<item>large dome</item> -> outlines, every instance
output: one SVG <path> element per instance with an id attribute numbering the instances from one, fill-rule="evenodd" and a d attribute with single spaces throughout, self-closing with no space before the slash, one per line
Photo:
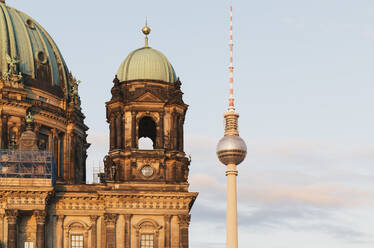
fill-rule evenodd
<path id="1" fill-rule="evenodd" d="M 175 83 L 177 79 L 175 72 L 172 66 L 166 57 L 159 51 L 150 47 L 145 46 L 130 53 L 127 57 L 122 63 L 117 73 L 117 76 L 120 81 L 151 80 L 161 81 L 169 83 Z"/>
<path id="2" fill-rule="evenodd" d="M 8 71 L 9 59 L 13 59 L 17 64 L 17 73 L 22 73 L 25 79 L 25 83 L 35 87 L 43 89 L 52 93 L 58 93 L 62 96 L 64 90 L 67 94 L 68 71 L 66 65 L 60 52 L 55 43 L 47 32 L 32 18 L 20 11 L 10 7 L 0 0 L 0 73 L 3 74 Z"/>

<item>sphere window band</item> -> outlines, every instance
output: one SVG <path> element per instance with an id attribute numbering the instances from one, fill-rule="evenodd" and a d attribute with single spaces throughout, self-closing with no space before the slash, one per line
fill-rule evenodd
<path id="1" fill-rule="evenodd" d="M 148 165 L 145 165 L 147 166 L 142 167 L 141 171 L 144 176 L 147 177 L 151 177 L 153 175 L 154 171 L 152 167 Z"/>

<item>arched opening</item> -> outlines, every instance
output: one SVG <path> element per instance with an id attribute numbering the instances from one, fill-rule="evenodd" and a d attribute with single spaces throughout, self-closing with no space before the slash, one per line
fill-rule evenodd
<path id="1" fill-rule="evenodd" d="M 143 137 L 138 140 L 138 145 L 139 149 L 144 150 L 152 150 L 153 148 L 153 141 L 149 138 L 148 138 Z"/>
<path id="2" fill-rule="evenodd" d="M 144 116 L 139 122 L 138 135 L 139 140 L 138 141 L 138 148 L 141 149 L 153 149 L 155 148 L 156 134 L 156 125 L 152 118 L 148 116 Z"/>

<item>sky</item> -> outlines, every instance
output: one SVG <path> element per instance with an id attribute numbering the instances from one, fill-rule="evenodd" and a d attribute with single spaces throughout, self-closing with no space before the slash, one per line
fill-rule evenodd
<path id="1" fill-rule="evenodd" d="M 32 16 L 51 34 L 61 51 L 69 68 L 82 83 L 79 89 L 87 124 L 90 147 L 87 161 L 89 178 L 94 166 L 98 166 L 108 151 L 108 125 L 105 119 L 105 102 L 109 100 L 112 81 L 120 64 L 131 51 L 142 46 L 144 41 L 141 31 L 146 17 L 151 30 L 149 45 L 163 52 L 172 64 L 181 80 L 184 100 L 189 106 L 185 123 L 185 151 L 193 157 L 190 169 L 190 190 L 200 194 L 191 212 L 190 248 L 225 248 L 225 167 L 216 159 L 215 149 L 217 142 L 223 135 L 223 113 L 227 110 L 229 82 L 229 6 L 233 4 L 234 20 L 234 53 L 236 110 L 240 114 L 239 125 L 241 137 L 246 141 L 248 149 L 247 159 L 239 166 L 238 192 L 239 246 L 262 248 L 365 248 L 374 246 L 374 131 L 374 85 L 374 0 L 292 0 L 174 1 L 170 0 L 146 1 L 83 0 L 79 1 L 7 0 L 8 4 Z"/>

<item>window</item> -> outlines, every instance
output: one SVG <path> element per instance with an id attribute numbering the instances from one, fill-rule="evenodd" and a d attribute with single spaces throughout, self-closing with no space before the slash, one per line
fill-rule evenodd
<path id="1" fill-rule="evenodd" d="M 141 234 L 140 248 L 154 248 L 154 235 L 152 234 Z"/>
<path id="2" fill-rule="evenodd" d="M 34 246 L 33 247 L 33 242 L 25 242 L 24 244 L 24 248 L 33 248 Z"/>
<path id="3" fill-rule="evenodd" d="M 83 235 L 71 235 L 71 248 L 81 248 L 85 247 L 83 245 Z"/>

